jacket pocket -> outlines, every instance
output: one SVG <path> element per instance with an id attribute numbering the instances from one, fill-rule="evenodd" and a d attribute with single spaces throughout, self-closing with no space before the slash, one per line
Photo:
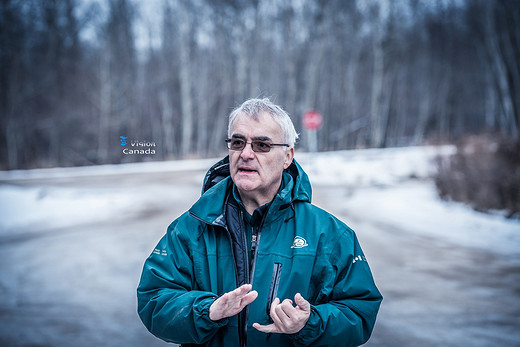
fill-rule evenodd
<path id="1" fill-rule="evenodd" d="M 269 292 L 267 303 L 266 312 L 269 317 L 270 314 L 271 304 L 277 296 L 280 278 L 283 264 L 281 263 L 274 263 L 273 270 Z"/>

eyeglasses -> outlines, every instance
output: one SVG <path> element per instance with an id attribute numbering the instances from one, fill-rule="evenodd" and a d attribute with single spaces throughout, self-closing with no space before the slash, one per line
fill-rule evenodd
<path id="1" fill-rule="evenodd" d="M 269 142 L 263 141 L 255 141 L 247 142 L 242 139 L 235 138 L 233 139 L 226 139 L 225 141 L 227 145 L 230 150 L 238 151 L 242 151 L 246 145 L 250 143 L 253 151 L 256 152 L 269 152 L 273 146 L 284 146 L 289 147 L 289 144 L 274 144 Z"/>

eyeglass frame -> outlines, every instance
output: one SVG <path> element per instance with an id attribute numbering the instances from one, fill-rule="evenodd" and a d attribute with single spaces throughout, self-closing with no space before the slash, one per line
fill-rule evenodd
<path id="1" fill-rule="evenodd" d="M 235 151 L 243 151 L 247 145 L 248 144 L 252 145 L 251 146 L 252 151 L 256 153 L 267 153 L 271 151 L 273 145 L 274 146 L 281 146 L 290 147 L 290 145 L 285 143 L 281 144 L 275 143 L 271 143 L 267 141 L 263 140 L 255 140 L 248 142 L 245 139 L 241 138 L 227 138 L 229 139 L 225 139 L 228 149 Z M 241 141 L 245 143 L 241 149 L 232 149 L 231 146 L 231 142 L 234 141 Z M 257 145 L 254 143 L 258 143 L 266 145 L 268 149 L 267 151 L 257 150 L 254 149 L 256 148 L 258 149 Z"/>

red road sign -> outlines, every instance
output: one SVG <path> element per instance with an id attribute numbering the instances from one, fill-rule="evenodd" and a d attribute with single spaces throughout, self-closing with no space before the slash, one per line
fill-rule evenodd
<path id="1" fill-rule="evenodd" d="M 308 129 L 309 130 L 317 130 L 321 127 L 323 118 L 321 114 L 318 111 L 314 110 L 310 110 L 305 113 L 302 120 L 304 128 Z"/>

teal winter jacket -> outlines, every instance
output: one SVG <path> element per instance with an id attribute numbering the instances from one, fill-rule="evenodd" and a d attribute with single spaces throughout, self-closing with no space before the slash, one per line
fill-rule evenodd
<path id="1" fill-rule="evenodd" d="M 207 190 L 189 210 L 174 221 L 145 263 L 138 289 L 138 312 L 145 326 L 155 335 L 164 340 L 185 345 L 228 346 L 356 346 L 364 343 L 370 338 L 382 297 L 375 284 L 368 264 L 353 230 L 332 215 L 311 204 L 311 189 L 308 176 L 295 161 L 284 173 L 284 183 L 265 214 L 257 238 L 253 266 L 237 264 L 237 247 L 233 245 L 226 208 L 233 186 L 230 177 L 226 177 Z M 272 324 L 269 315 L 270 305 L 274 298 L 294 300 L 295 293 L 300 293 L 311 305 L 311 314 L 305 327 L 296 334 L 264 334 L 251 326 L 256 322 L 263 325 Z M 238 315 L 215 322 L 209 319 L 209 308 L 216 298 L 238 287 L 244 271 L 248 271 L 250 282 L 258 293 L 258 298 L 247 307 L 247 314 L 240 319 Z"/>

